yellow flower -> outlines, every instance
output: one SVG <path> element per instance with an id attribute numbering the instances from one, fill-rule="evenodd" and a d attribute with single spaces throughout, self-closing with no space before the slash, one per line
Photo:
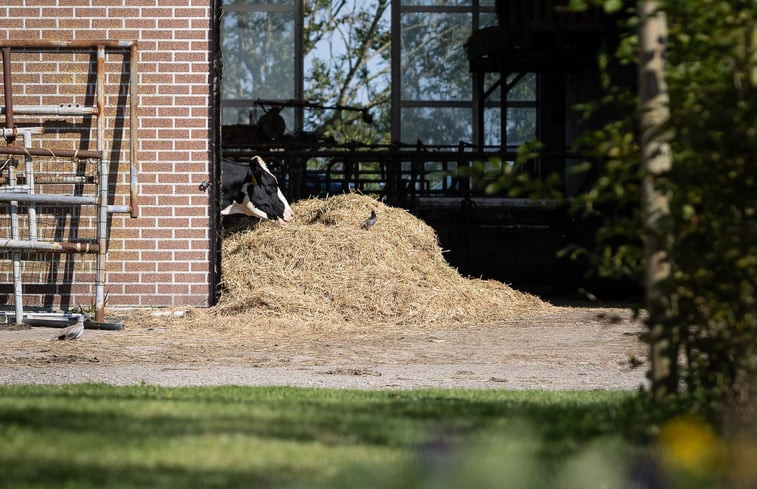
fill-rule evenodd
<path id="1" fill-rule="evenodd" d="M 664 461 L 674 468 L 697 474 L 711 473 L 722 471 L 726 462 L 727 450 L 724 444 L 712 430 L 708 424 L 693 416 L 678 416 L 664 425 L 660 433 L 659 442 Z"/>

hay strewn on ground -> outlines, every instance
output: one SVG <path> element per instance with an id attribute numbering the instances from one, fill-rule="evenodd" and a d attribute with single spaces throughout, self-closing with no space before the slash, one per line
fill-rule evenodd
<path id="1" fill-rule="evenodd" d="M 537 298 L 514 290 L 499 282 L 464 278 L 445 262 L 434 230 L 405 210 L 389 207 L 370 197 L 353 193 L 322 199 L 311 199 L 294 203 L 293 208 L 298 220 L 286 226 L 265 222 L 227 237 L 223 242 L 222 275 L 225 289 L 215 311 L 223 316 L 250 313 L 314 321 L 409 324 L 414 323 L 483 323 L 541 311 L 548 306 Z M 368 230 L 359 226 L 370 215 L 371 209 L 377 212 L 377 223 Z"/>

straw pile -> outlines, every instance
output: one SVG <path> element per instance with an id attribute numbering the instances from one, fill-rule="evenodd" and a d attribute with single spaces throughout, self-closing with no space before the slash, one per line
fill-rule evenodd
<path id="1" fill-rule="evenodd" d="M 544 309 L 547 305 L 534 297 L 514 290 L 499 282 L 464 278 L 445 262 L 434 230 L 405 210 L 389 207 L 370 197 L 353 193 L 322 199 L 311 199 L 295 203 L 293 208 L 298 220 L 285 226 L 264 222 L 226 237 L 223 242 L 222 269 L 224 291 L 215 310 L 222 315 L 249 313 L 303 320 L 406 324 L 422 323 L 433 324 L 458 322 L 477 323 L 494 321 Z M 367 230 L 360 227 L 373 209 L 377 212 L 377 223 Z"/>

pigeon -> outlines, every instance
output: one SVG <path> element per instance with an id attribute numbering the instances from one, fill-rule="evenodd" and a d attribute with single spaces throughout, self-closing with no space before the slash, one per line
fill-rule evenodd
<path id="1" fill-rule="evenodd" d="M 373 226 L 376 222 L 377 218 L 375 210 L 372 210 L 371 213 L 370 217 L 363 222 L 361 226 L 362 229 L 366 229 L 366 230 Z"/>
<path id="2" fill-rule="evenodd" d="M 83 334 L 84 328 L 84 315 L 79 315 L 77 319 L 77 323 L 73 325 L 67 327 L 61 330 L 59 334 L 56 336 L 58 340 L 72 340 L 77 339 Z"/>

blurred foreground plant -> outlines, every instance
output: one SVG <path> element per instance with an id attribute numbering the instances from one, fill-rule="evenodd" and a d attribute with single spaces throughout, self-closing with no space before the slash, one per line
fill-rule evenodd
<path id="1" fill-rule="evenodd" d="M 640 163 L 639 102 L 634 81 L 627 75 L 638 61 L 637 2 L 589 0 L 570 3 L 574 8 L 600 3 L 608 11 L 627 8 L 626 30 L 615 51 L 602 53 L 598 59 L 602 97 L 577 107 L 586 119 L 607 121 L 583 132 L 575 142 L 575 149 L 585 161 L 569 170 L 589 176 L 593 184 L 588 190 L 570 198 L 559 193 L 562 177 L 532 178 L 527 163 L 539 149 L 538 142 L 523 146 L 515 163 L 483 163 L 469 170 L 473 183 L 491 193 L 500 192 L 512 197 L 550 198 L 571 208 L 579 217 L 600 222 L 594 249 L 575 244 L 562 252 L 574 256 L 590 256 L 601 276 L 629 277 L 641 283 L 645 263 L 642 240 L 652 237 L 663 244 L 669 256 L 670 277 L 655 290 L 665 334 L 667 362 L 676 370 L 672 390 L 698 401 L 693 410 L 713 417 L 734 403 L 744 403 L 754 398 L 757 369 L 757 3 L 752 0 L 704 0 L 696 2 L 669 0 L 656 2 L 667 17 L 668 28 L 665 77 L 670 95 L 670 119 L 658 135 L 669 142 L 673 157 L 672 169 L 656 176 L 653 190 L 666 197 L 669 222 L 664 229 L 645 229 L 640 210 L 642 171 Z M 654 349 L 659 339 L 648 334 L 645 338 Z"/>

